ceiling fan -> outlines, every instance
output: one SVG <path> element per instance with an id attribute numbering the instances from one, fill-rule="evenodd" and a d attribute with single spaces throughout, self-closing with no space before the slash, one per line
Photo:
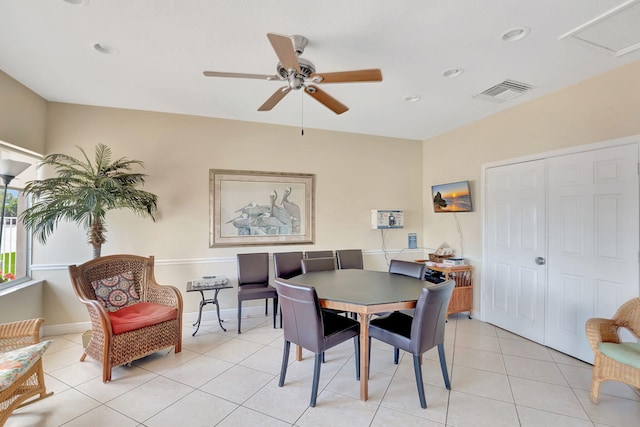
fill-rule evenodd
<path id="1" fill-rule="evenodd" d="M 277 73 L 273 75 L 252 74 L 209 71 L 204 71 L 204 75 L 210 77 L 221 77 L 263 79 L 269 81 L 279 81 L 286 82 L 286 85 L 280 88 L 259 107 L 257 111 L 268 111 L 272 109 L 289 93 L 293 90 L 298 90 L 304 88 L 305 92 L 337 114 L 341 114 L 348 111 L 347 107 L 319 88 L 316 84 L 353 82 L 375 82 L 382 81 L 382 74 L 380 69 L 370 69 L 324 73 L 317 73 L 314 65 L 309 61 L 300 57 L 308 43 L 307 39 L 301 35 L 286 36 L 268 32 L 267 36 L 280 62 L 277 65 Z"/>

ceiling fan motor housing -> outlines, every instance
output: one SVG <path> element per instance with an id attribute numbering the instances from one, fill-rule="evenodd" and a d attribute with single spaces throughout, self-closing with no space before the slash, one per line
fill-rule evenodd
<path id="1" fill-rule="evenodd" d="M 311 74 L 315 73 L 316 69 L 314 65 L 309 61 L 303 58 L 298 58 L 299 65 L 300 69 L 300 76 L 303 78 L 308 78 Z M 285 80 L 289 78 L 290 72 L 279 62 L 277 65 L 277 75 L 281 77 L 281 79 Z"/>

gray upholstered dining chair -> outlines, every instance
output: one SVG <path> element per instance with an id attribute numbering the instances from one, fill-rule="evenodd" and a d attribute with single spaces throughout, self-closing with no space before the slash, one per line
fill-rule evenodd
<path id="1" fill-rule="evenodd" d="M 390 263 L 389 268 L 389 273 L 402 275 L 415 278 L 417 279 L 424 280 L 426 267 L 424 263 L 419 263 L 408 261 L 401 260 L 397 260 L 393 259 Z M 405 310 L 400 310 L 401 312 L 409 315 L 413 315 L 415 309 L 409 309 Z M 379 316 L 383 316 L 388 314 L 391 312 L 386 312 L 382 313 L 378 313 Z"/>
<path id="2" fill-rule="evenodd" d="M 319 271 L 336 270 L 336 261 L 334 257 L 325 257 L 323 258 L 318 258 L 302 259 L 301 264 L 302 272 L 305 273 Z"/>
<path id="3" fill-rule="evenodd" d="M 247 253 L 247 254 L 237 254 L 238 270 L 238 310 L 237 314 L 238 326 L 238 334 L 241 334 L 241 323 L 242 301 L 261 299 L 265 299 L 265 316 L 268 315 L 268 299 L 273 299 L 273 327 L 276 328 L 276 319 L 278 303 L 278 296 L 275 288 L 269 285 L 269 266 L 268 253 Z M 280 320 L 282 326 L 282 317 Z"/>
<path id="4" fill-rule="evenodd" d="M 395 260 L 391 260 L 389 267 L 388 273 L 399 274 L 419 279 L 424 280 L 425 272 L 426 268 L 424 263 L 410 262 L 412 261 Z"/>
<path id="5" fill-rule="evenodd" d="M 293 252 L 273 253 L 273 260 L 275 277 L 278 278 L 289 279 L 295 276 L 302 274 L 301 262 L 303 258 L 303 253 L 301 252 Z"/>
<path id="6" fill-rule="evenodd" d="M 359 379 L 359 350 L 360 346 L 359 339 L 360 325 L 357 321 L 325 311 L 321 309 L 315 288 L 296 285 L 283 279 L 275 278 L 275 286 L 279 295 L 284 322 L 283 328 L 284 338 L 284 345 L 282 363 L 278 386 L 283 387 L 286 376 L 291 343 L 298 345 L 314 353 L 315 357 L 310 406 L 315 407 L 324 352 L 349 339 L 354 338 L 356 373 L 356 378 Z"/>
<path id="7" fill-rule="evenodd" d="M 363 269 L 363 257 L 362 250 L 358 249 L 348 249 L 346 250 L 336 250 L 336 256 L 338 265 L 338 269 Z"/>
<path id="8" fill-rule="evenodd" d="M 336 269 L 336 261 L 334 257 L 325 257 L 323 258 L 317 258 L 303 259 L 301 262 L 302 272 L 305 273 L 321 271 L 331 271 Z M 345 311 L 325 308 L 323 308 L 323 311 L 328 312 L 335 314 L 348 314 Z M 355 313 L 351 315 L 355 320 Z"/>
<path id="9" fill-rule="evenodd" d="M 321 250 L 319 251 L 306 251 L 304 255 L 304 258 L 310 259 L 311 258 L 318 258 L 333 257 L 334 255 L 333 251 L 331 250 Z"/>
<path id="10" fill-rule="evenodd" d="M 377 339 L 394 347 L 394 363 L 398 364 L 399 352 L 400 348 L 412 354 L 416 381 L 421 408 L 427 407 L 421 368 L 421 355 L 437 345 L 441 368 L 446 388 L 450 390 L 450 382 L 446 364 L 444 348 L 444 338 L 447 308 L 455 285 L 455 280 L 449 280 L 439 284 L 423 288 L 417 302 L 414 316 L 410 316 L 404 313 L 396 312 L 371 320 L 369 326 L 369 337 Z M 369 345 L 369 359 L 371 345 Z"/>

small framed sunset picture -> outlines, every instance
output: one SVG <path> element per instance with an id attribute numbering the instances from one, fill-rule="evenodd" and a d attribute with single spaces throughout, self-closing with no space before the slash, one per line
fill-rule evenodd
<path id="1" fill-rule="evenodd" d="M 468 181 L 459 181 L 461 182 L 456 182 L 432 186 L 432 197 L 434 209 L 434 212 L 438 213 L 445 212 L 472 212 L 472 204 L 470 190 Z"/>

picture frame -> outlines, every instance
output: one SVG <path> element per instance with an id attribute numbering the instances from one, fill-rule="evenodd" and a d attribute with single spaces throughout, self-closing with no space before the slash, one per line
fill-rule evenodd
<path id="1" fill-rule="evenodd" d="M 440 184 L 432 186 L 432 199 L 434 211 L 436 213 L 446 213 L 469 212 L 473 211 L 473 210 L 469 181 L 459 181 L 444 184 Z"/>
<path id="2" fill-rule="evenodd" d="M 315 174 L 210 169 L 210 247 L 221 247 L 255 245 L 303 244 L 313 244 L 315 239 Z"/>

